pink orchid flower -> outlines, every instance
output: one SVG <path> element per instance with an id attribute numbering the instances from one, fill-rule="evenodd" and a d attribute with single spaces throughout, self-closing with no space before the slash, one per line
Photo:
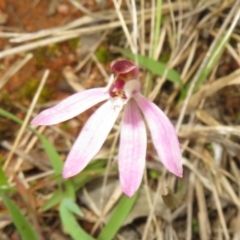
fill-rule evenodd
<path id="1" fill-rule="evenodd" d="M 178 139 L 174 127 L 166 115 L 153 103 L 143 96 L 140 92 L 140 82 L 138 79 L 138 74 L 139 70 L 137 66 L 126 60 L 114 61 L 111 65 L 112 74 L 107 87 L 90 89 L 72 95 L 53 107 L 43 111 L 32 120 L 31 124 L 36 126 L 41 125 L 50 125 L 62 122 L 74 117 L 100 102 L 108 100 L 94 112 L 84 126 L 81 132 L 77 138 L 66 160 L 63 171 L 63 178 L 68 178 L 74 176 L 84 169 L 89 162 L 99 151 L 112 128 L 121 110 L 124 109 L 122 118 L 118 158 L 120 181 L 123 192 L 129 197 L 132 197 L 140 186 L 144 171 L 147 145 L 147 140 L 146 129 L 143 116 L 144 116 L 151 134 L 153 144 L 159 157 L 166 168 L 177 176 L 182 178 L 182 159 Z"/>

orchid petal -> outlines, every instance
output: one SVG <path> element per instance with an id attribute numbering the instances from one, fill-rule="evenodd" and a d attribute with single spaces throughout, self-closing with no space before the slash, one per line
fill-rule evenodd
<path id="1" fill-rule="evenodd" d="M 140 186 L 143 175 L 145 165 L 146 149 L 147 142 L 146 131 L 145 125 L 140 111 L 135 101 L 136 100 L 131 99 L 126 105 L 123 116 L 122 123 L 121 133 L 120 137 L 119 160 L 119 169 L 121 186 L 123 191 L 128 197 L 132 197 Z"/>
<path id="2" fill-rule="evenodd" d="M 111 68 L 112 72 L 115 72 L 120 75 L 129 79 L 134 79 L 138 77 L 139 69 L 138 67 L 129 61 L 125 60 L 117 60 L 113 62 L 112 61 Z"/>
<path id="3" fill-rule="evenodd" d="M 74 144 L 68 156 L 64 165 L 63 173 L 63 178 L 68 178 L 73 176 L 79 173 L 89 162 L 98 152 L 103 144 L 114 124 L 122 108 L 112 108 L 112 102 L 108 101 L 93 113 L 86 123 L 83 128 L 80 134 Z"/>
<path id="4" fill-rule="evenodd" d="M 180 177 L 182 177 L 182 160 L 181 153 L 178 140 L 177 135 L 174 128 L 172 124 L 168 118 L 163 111 L 162 111 L 153 103 L 140 94 L 136 94 L 134 97 L 145 117 L 149 127 L 150 132 L 152 137 L 153 143 L 160 158 L 165 167 L 171 172 Z"/>
<path id="5" fill-rule="evenodd" d="M 74 94 L 69 97 L 65 99 L 55 106 L 51 108 L 44 110 L 31 121 L 31 124 L 36 126 L 41 125 L 51 125 L 59 123 L 65 121 L 78 115 L 91 107 L 96 104 L 109 98 L 109 94 L 106 92 L 105 88 L 94 88 L 96 89 L 91 89 L 87 90 Z"/>

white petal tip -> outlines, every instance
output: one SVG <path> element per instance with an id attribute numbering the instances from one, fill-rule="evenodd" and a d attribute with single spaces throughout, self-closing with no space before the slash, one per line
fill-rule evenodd
<path id="1" fill-rule="evenodd" d="M 174 175 L 178 176 L 176 177 L 182 178 L 183 177 L 183 173 L 182 172 Z"/>
<path id="2" fill-rule="evenodd" d="M 34 118 L 30 123 L 30 125 L 35 126 L 39 126 L 40 124 L 38 122 L 38 120 L 37 122 Z"/>
<path id="3" fill-rule="evenodd" d="M 62 176 L 64 179 L 68 179 L 68 178 L 72 177 L 78 173 L 74 173 L 73 171 L 67 169 L 63 169 Z"/>
<path id="4" fill-rule="evenodd" d="M 131 182 L 127 181 L 126 183 L 128 184 L 123 184 L 123 182 L 121 178 L 120 177 L 121 187 L 123 192 L 128 198 L 132 198 L 135 194 L 136 193 L 140 186 L 140 184 L 135 184 L 135 186 L 132 185 Z"/>
<path id="5" fill-rule="evenodd" d="M 180 169 L 175 169 L 172 171 L 171 172 L 176 176 L 180 178 L 184 177 L 183 176 L 183 169 L 182 168 Z"/>
<path id="6" fill-rule="evenodd" d="M 131 192 L 133 191 L 127 191 L 129 190 L 125 191 L 123 189 L 124 194 L 129 198 L 132 198 L 136 192 L 137 191 Z"/>
<path id="7" fill-rule="evenodd" d="M 32 120 L 30 123 L 32 126 L 49 125 L 52 125 L 48 123 L 47 119 L 45 119 L 41 113 L 38 115 L 34 118 Z"/>

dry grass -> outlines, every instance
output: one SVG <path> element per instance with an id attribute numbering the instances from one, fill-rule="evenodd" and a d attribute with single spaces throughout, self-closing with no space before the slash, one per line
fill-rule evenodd
<path id="1" fill-rule="evenodd" d="M 167 69 L 163 76 L 155 76 L 146 72 L 144 68 L 141 72 L 141 80 L 153 78 L 152 84 L 147 92 L 148 97 L 165 110 L 175 124 L 181 141 L 184 167 L 183 182 L 165 171 L 154 181 L 148 174 L 151 169 L 161 168 L 156 156 L 151 153 L 154 162 L 147 162 L 143 185 L 149 212 L 143 220 L 134 222 L 139 237 L 130 238 L 130 232 L 126 229 L 119 232 L 115 239 L 220 239 L 240 239 L 240 156 L 240 135 L 239 116 L 240 106 L 231 106 L 236 111 L 229 114 L 227 104 L 219 104 L 220 93 L 226 92 L 229 87 L 239 100 L 237 86 L 240 82 L 240 54 L 238 42 L 240 38 L 240 0 L 234 0 L 162 1 L 161 29 L 159 35 L 154 35 L 157 15 L 157 1 L 122 1 L 114 0 L 111 9 L 100 9 L 94 12 L 74 0 L 69 0 L 76 10 L 83 12 L 83 16 L 61 26 L 30 33 L 3 29 L 0 33 L 0 37 L 8 39 L 10 47 L 0 52 L 0 59 L 7 59 L 23 53 L 78 37 L 99 34 L 93 46 L 89 46 L 87 53 L 65 74 L 66 80 L 76 92 L 85 88 L 78 80 L 80 72 L 87 72 L 88 66 L 94 65 L 105 83 L 109 77 L 105 67 L 96 56 L 96 50 L 105 42 L 118 42 L 117 47 L 127 48 L 134 53 L 140 53 L 158 60 L 167 59 L 167 68 L 174 68 L 180 73 L 184 85 L 189 84 L 185 99 L 179 102 L 181 90 L 180 86 L 167 83 Z M 50 178 L 52 171 L 47 159 L 40 162 L 35 161 L 34 151 L 39 154 L 39 143 L 36 136 L 26 128 L 30 118 L 34 116 L 33 109 L 39 109 L 40 105 L 35 104 L 47 78 L 48 70 L 46 70 L 35 96 L 27 111 L 23 106 L 15 105 L 24 115 L 24 122 L 13 137 L 0 140 L 0 144 L 5 151 L 3 168 L 8 177 L 8 181 L 20 191 L 20 186 L 33 195 L 34 209 L 41 218 L 45 215 L 59 227 L 53 207 L 46 215 L 39 208 L 50 197 L 57 186 L 57 182 Z M 82 195 L 87 199 L 88 205 L 83 219 L 88 222 L 93 222 L 91 229 L 92 234 L 106 223 L 108 214 L 121 196 L 121 189 L 115 188 L 109 195 L 108 201 L 104 201 L 104 195 L 108 188 L 109 177 L 118 173 L 110 171 L 116 166 L 117 141 L 119 133 L 119 125 L 115 124 L 114 131 L 108 138 L 109 144 L 96 156 L 108 158 L 105 172 L 102 176 L 103 182 L 100 194 L 100 205 L 95 204 L 88 186 L 84 187 Z M 185 186 L 185 199 L 174 209 L 165 209 L 159 213 L 156 209 L 160 199 L 167 187 L 177 191 Z M 54 143 L 61 138 L 68 152 L 74 139 L 72 135 L 57 127 L 42 127 L 37 130 L 42 133 Z M 0 78 L 0 89 L 4 89 L 11 79 L 31 58 L 36 58 L 34 54 L 28 53 L 19 60 L 14 60 L 9 68 L 5 70 Z M 17 239 L 6 237 L 7 227 L 11 223 L 9 219 L 1 225 L 2 233 L 1 239 Z M 69 239 L 63 232 L 53 227 L 55 239 Z M 26 169 L 39 169 L 30 177 L 23 174 Z M 199 77 L 210 69 L 203 80 L 198 87 Z M 222 56 L 214 64 L 214 58 L 224 49 Z M 115 34 L 121 32 L 119 41 L 114 40 Z M 224 46 L 224 40 L 230 37 L 230 41 Z M 75 119 L 70 124 L 77 124 Z M 112 44 L 112 49 L 117 46 Z"/>

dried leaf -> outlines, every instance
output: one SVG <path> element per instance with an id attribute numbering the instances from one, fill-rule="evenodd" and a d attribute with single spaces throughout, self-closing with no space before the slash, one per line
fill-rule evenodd
<path id="1" fill-rule="evenodd" d="M 167 193 L 166 195 L 162 195 L 162 198 L 164 203 L 168 208 L 173 209 L 174 209 L 180 206 L 183 202 L 184 197 L 186 192 L 186 188 L 185 187 L 183 188 L 179 191 L 175 193 L 173 193 L 173 191 L 168 187 L 166 187 L 167 191 Z"/>

